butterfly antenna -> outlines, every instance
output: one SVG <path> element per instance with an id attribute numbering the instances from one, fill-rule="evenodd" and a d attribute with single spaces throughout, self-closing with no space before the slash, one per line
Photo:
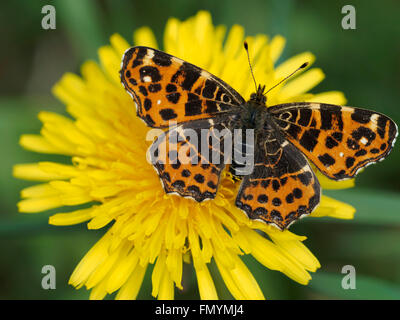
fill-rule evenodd
<path id="1" fill-rule="evenodd" d="M 308 64 L 310 63 L 306 62 L 304 63 L 294 71 L 279 82 L 275 85 L 272 87 L 266 92 L 264 93 L 266 94 L 273 89 L 285 81 L 296 73 L 300 70 L 308 66 Z"/>
<path id="2" fill-rule="evenodd" d="M 249 55 L 248 48 L 248 44 L 245 40 L 244 42 L 244 47 L 246 51 L 249 65 L 251 73 L 255 86 L 255 90 L 257 91 L 257 86 L 253 71 Z"/>

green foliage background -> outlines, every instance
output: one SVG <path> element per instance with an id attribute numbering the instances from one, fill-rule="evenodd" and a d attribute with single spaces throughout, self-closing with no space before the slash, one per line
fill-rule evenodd
<path id="1" fill-rule="evenodd" d="M 133 29 L 146 25 L 152 27 L 161 43 L 163 29 L 168 18 L 173 16 L 184 20 L 203 8 L 212 12 L 214 24 L 242 24 L 248 34 L 262 33 L 271 35 L 280 34 L 288 39 L 282 60 L 302 51 L 312 51 L 317 57 L 315 65 L 324 69 L 327 78 L 313 91 L 339 90 L 344 92 L 350 105 L 368 108 L 385 113 L 400 124 L 400 25 L 398 21 L 400 2 L 394 0 L 372 1 L 302 1 L 298 0 L 196 1 L 144 1 L 102 0 L 38 1 L 23 0 L 0 2 L 0 33 L 2 42 L 0 53 L 0 127 L 1 145 L 0 172 L 0 299 L 86 299 L 89 293 L 84 289 L 77 291 L 66 283 L 78 261 L 105 231 L 87 231 L 85 224 L 69 227 L 56 227 L 47 225 L 47 219 L 53 212 L 37 214 L 19 214 L 16 208 L 20 190 L 33 183 L 14 179 L 11 174 L 13 164 L 48 160 L 67 161 L 61 157 L 41 155 L 25 151 L 18 145 L 19 136 L 24 133 L 38 133 L 41 127 L 36 114 L 43 109 L 64 113 L 64 106 L 51 95 L 50 88 L 66 71 L 79 73 L 80 64 L 88 58 L 97 59 L 97 47 L 107 44 L 110 35 L 116 32 L 131 40 Z M 304 219 L 290 229 L 296 233 L 307 235 L 306 244 L 319 259 L 322 266 L 308 286 L 299 285 L 277 272 L 267 270 L 251 259 L 244 258 L 254 272 L 266 297 L 273 299 L 400 299 L 400 155 L 398 142 L 389 158 L 359 175 L 356 188 L 326 193 L 357 207 L 356 219 L 349 221 L 329 219 Z M 184 291 L 176 294 L 177 299 L 198 299 L 195 277 L 190 266 L 185 266 Z M 47 264 L 55 265 L 57 272 L 57 290 L 41 290 L 41 267 Z M 41 26 L 41 7 L 47 4 L 54 4 L 57 14 L 57 30 L 43 30 Z M 350 3 L 356 8 L 357 30 L 343 30 L 341 26 L 341 7 Z M 357 290 L 343 290 L 341 286 L 343 265 L 354 265 L 357 272 Z M 214 266 L 212 267 L 221 299 L 231 299 Z M 150 298 L 150 274 L 148 273 L 139 298 Z"/>

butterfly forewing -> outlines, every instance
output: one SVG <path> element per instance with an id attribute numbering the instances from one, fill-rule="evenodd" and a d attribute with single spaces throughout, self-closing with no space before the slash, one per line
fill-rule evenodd
<path id="1" fill-rule="evenodd" d="M 356 108 L 317 103 L 293 103 L 273 106 L 267 109 L 274 117 L 276 123 L 285 134 L 288 140 L 308 157 L 322 173 L 333 180 L 340 180 L 354 177 L 360 169 L 371 163 L 384 159 L 392 149 L 397 133 L 397 128 L 395 123 L 385 115 L 372 111 Z"/>
<path id="2" fill-rule="evenodd" d="M 122 67 L 120 72 L 121 80 L 126 89 L 131 95 L 136 103 L 138 116 L 144 120 L 149 127 L 167 127 L 170 120 L 179 123 L 214 117 L 244 103 L 244 99 L 233 89 L 220 79 L 196 66 L 161 51 L 145 47 L 133 47 L 125 52 L 122 62 Z"/>

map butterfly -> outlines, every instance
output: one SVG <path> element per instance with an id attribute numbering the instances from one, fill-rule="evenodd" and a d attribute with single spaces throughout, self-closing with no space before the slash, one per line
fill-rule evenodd
<path id="1" fill-rule="evenodd" d="M 384 159 L 392 149 L 397 135 L 397 126 L 390 118 L 377 112 L 357 108 L 312 102 L 288 103 L 266 107 L 265 87 L 259 86 L 248 101 L 221 79 L 194 65 L 161 51 L 147 47 L 137 46 L 127 50 L 123 56 L 120 74 L 122 83 L 137 105 L 137 115 L 151 128 L 168 128 L 171 120 L 177 124 L 169 128 L 164 137 L 154 142 L 156 151 L 151 159 L 159 175 L 166 193 L 172 193 L 191 198 L 199 202 L 215 198 L 220 180 L 220 175 L 226 164 L 220 162 L 216 164 L 205 159 L 196 163 L 176 161 L 177 153 L 183 148 L 199 153 L 198 147 L 181 134 L 188 127 L 196 132 L 207 130 L 212 134 L 213 129 L 254 129 L 254 167 L 251 174 L 240 177 L 242 181 L 235 202 L 236 206 L 245 212 L 249 218 L 263 221 L 276 226 L 282 230 L 304 215 L 310 214 L 320 202 L 321 188 L 317 178 L 310 165 L 308 159 L 327 177 L 334 180 L 353 178 L 365 166 Z M 217 146 L 209 144 L 209 148 L 224 154 L 222 143 Z M 173 143 L 170 139 L 173 134 L 180 136 L 180 143 Z M 165 163 L 160 161 L 162 150 L 169 150 L 162 155 L 168 159 Z M 230 168 L 236 168 L 233 161 Z"/>

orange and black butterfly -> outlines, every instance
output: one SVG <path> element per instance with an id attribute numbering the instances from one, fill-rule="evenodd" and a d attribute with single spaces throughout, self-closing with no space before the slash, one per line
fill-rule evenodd
<path id="1" fill-rule="evenodd" d="M 266 108 L 266 97 L 262 86 L 247 101 L 224 81 L 202 69 L 171 55 L 151 48 L 138 46 L 128 49 L 124 55 L 120 73 L 122 84 L 135 101 L 138 115 L 149 127 L 167 128 L 171 120 L 177 124 L 154 142 L 152 161 L 160 177 L 166 192 L 201 201 L 215 198 L 221 173 L 225 166 L 223 161 L 214 162 L 203 158 L 198 161 L 190 161 L 191 154 L 201 154 L 199 147 L 190 141 L 183 133 L 188 128 L 198 133 L 207 129 L 211 136 L 214 129 L 254 129 L 254 167 L 251 173 L 241 177 L 242 181 L 236 200 L 236 206 L 243 210 L 250 218 L 264 221 L 283 229 L 304 215 L 310 214 L 320 201 L 321 188 L 317 178 L 310 165 L 307 158 L 327 177 L 334 180 L 353 178 L 361 168 L 385 158 L 393 147 L 397 133 L 397 126 L 390 118 L 377 112 L 356 108 L 319 103 L 300 102 L 276 105 Z M 207 147 L 224 155 L 224 145 L 221 138 L 218 145 L 210 143 Z M 177 160 L 178 154 L 182 149 L 188 158 L 188 162 Z M 179 142 L 173 142 L 172 135 L 180 136 Z M 235 169 L 236 163 L 232 162 L 231 168 Z M 160 161 L 164 157 L 168 161 Z"/>

